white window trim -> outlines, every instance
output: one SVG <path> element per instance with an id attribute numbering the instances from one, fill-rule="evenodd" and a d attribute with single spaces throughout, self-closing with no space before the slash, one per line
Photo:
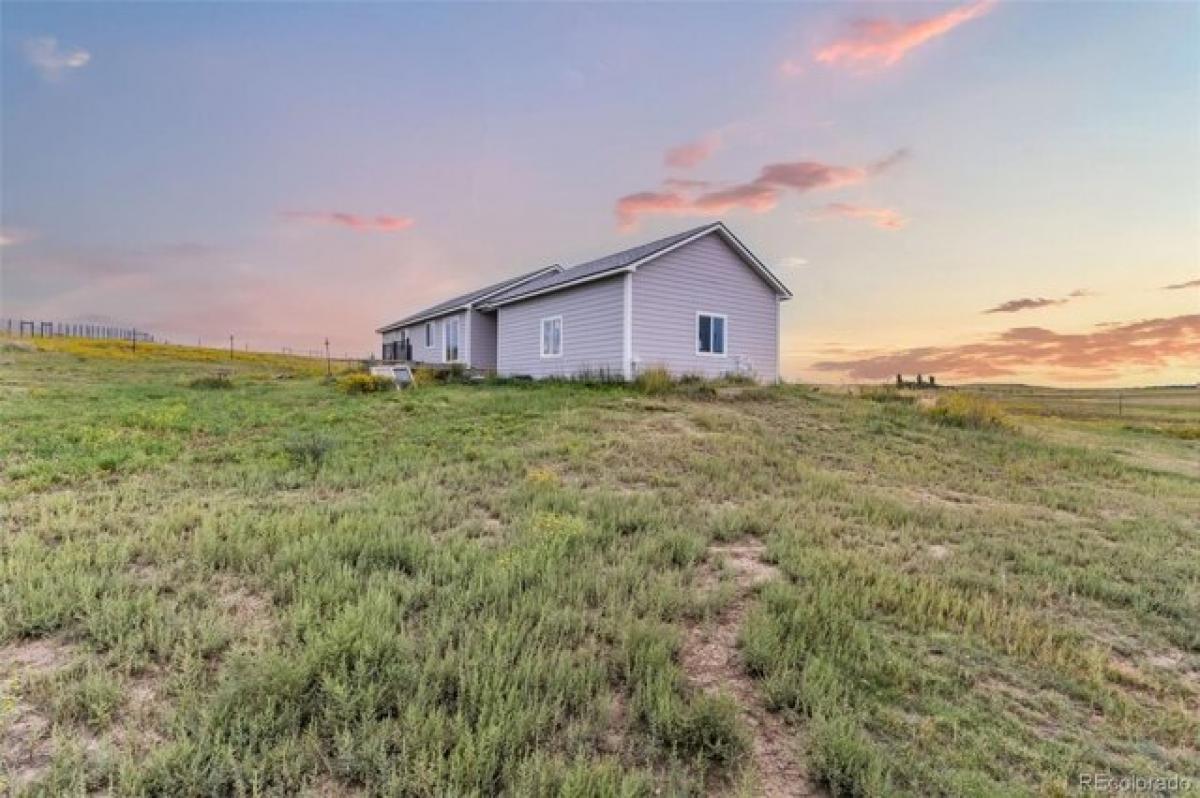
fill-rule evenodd
<path id="1" fill-rule="evenodd" d="M 543 359 L 557 359 L 562 357 L 565 345 L 564 336 L 565 327 L 562 314 L 543 318 L 539 321 L 539 345 L 540 357 Z M 559 351 L 555 354 L 549 354 L 545 352 L 545 323 L 558 320 L 559 326 Z"/>
<path id="2" fill-rule="evenodd" d="M 729 327 L 728 316 L 724 314 L 707 311 L 697 311 L 693 330 L 694 336 L 696 355 L 702 357 L 709 357 L 726 358 L 729 348 Z M 707 316 L 711 318 L 720 318 L 723 322 L 723 349 L 720 353 L 712 352 L 704 352 L 700 350 L 699 327 L 699 321 L 702 316 Z M 710 342 L 711 340 L 711 329 L 710 331 Z"/>
<path id="3" fill-rule="evenodd" d="M 442 324 L 442 362 L 447 364 L 464 362 L 462 360 L 463 350 L 462 352 L 461 320 L 457 318 L 446 318 Z M 447 350 L 448 340 L 448 330 L 453 322 L 458 336 L 456 357 L 453 360 L 449 359 Z"/>
<path id="4" fill-rule="evenodd" d="M 433 347 L 433 321 L 427 321 L 424 325 L 425 334 L 424 337 L 425 343 L 424 345 L 427 350 Z"/>

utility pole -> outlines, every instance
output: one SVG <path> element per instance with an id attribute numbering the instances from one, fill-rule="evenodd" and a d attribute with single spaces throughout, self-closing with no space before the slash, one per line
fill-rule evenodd
<path id="1" fill-rule="evenodd" d="M 331 376 L 331 371 L 330 352 L 329 348 L 330 344 L 329 339 L 326 337 L 324 341 L 326 361 L 327 365 L 327 376 Z"/>
<path id="2" fill-rule="evenodd" d="M 131 342 L 131 347 L 133 352 L 136 352 L 137 334 L 136 328 L 132 329 Z"/>
<path id="3" fill-rule="evenodd" d="M 230 359 L 233 360 L 234 358 L 234 335 L 231 334 L 229 337 L 230 341 Z"/>

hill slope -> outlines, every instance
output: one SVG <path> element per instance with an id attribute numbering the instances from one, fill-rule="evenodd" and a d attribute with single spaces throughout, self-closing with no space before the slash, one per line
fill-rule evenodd
<path id="1" fill-rule="evenodd" d="M 1057 442 L 1052 414 L 992 431 L 941 426 L 912 404 L 791 389 L 745 391 L 714 399 L 643 395 L 620 386 L 449 386 L 353 397 L 276 362 L 237 364 L 230 390 L 189 388 L 204 362 L 10 350 L 0 351 L 0 607 L 0 775 L 20 791 L 197 794 L 231 793 L 558 794 L 979 794 L 1075 791 L 1081 774 L 1200 776 L 1200 478 L 1119 458 L 1119 428 L 1097 428 L 1072 443 Z"/>

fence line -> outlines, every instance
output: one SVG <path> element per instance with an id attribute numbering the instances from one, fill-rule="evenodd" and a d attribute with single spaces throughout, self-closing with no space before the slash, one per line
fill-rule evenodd
<path id="1" fill-rule="evenodd" d="M 146 331 L 131 327 L 109 324 L 82 322 L 48 321 L 33 319 L 3 318 L 0 321 L 0 330 L 13 337 L 71 337 L 95 339 L 110 339 L 145 342 L 155 342 L 154 336 Z"/>
<path id="2" fill-rule="evenodd" d="M 13 337 L 66 337 L 105 340 L 119 340 L 127 342 L 172 344 L 189 347 L 189 336 L 178 336 L 178 340 L 173 341 L 133 327 L 109 324 L 78 322 L 50 321 L 0 317 L 0 333 Z M 316 359 L 323 359 L 328 356 L 331 360 L 348 361 L 371 359 L 372 355 L 356 356 L 346 352 L 339 355 L 319 347 L 303 348 L 283 346 L 277 348 L 279 354 Z M 237 341 L 236 351 L 249 353 L 274 354 L 276 348 L 251 350 L 246 341 Z M 231 347 L 227 339 L 218 339 L 219 343 L 209 343 L 206 348 L 229 351 Z M 195 346 L 205 348 L 204 340 L 196 337 Z"/>

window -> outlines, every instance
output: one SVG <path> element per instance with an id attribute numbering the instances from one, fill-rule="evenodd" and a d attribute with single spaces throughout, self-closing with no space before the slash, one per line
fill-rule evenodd
<path id="1" fill-rule="evenodd" d="M 560 357 L 562 353 L 562 316 L 541 319 L 541 357 Z"/>
<path id="2" fill-rule="evenodd" d="M 444 362 L 448 363 L 457 362 L 459 359 L 459 320 L 456 318 L 446 320 L 443 325 L 444 351 Z"/>
<path id="3" fill-rule="evenodd" d="M 702 312 L 697 314 L 697 354 L 723 356 L 726 352 L 726 331 L 727 323 L 726 316 Z"/>
<path id="4" fill-rule="evenodd" d="M 425 347 L 430 349 L 433 345 L 433 326 L 432 322 L 425 322 Z"/>

